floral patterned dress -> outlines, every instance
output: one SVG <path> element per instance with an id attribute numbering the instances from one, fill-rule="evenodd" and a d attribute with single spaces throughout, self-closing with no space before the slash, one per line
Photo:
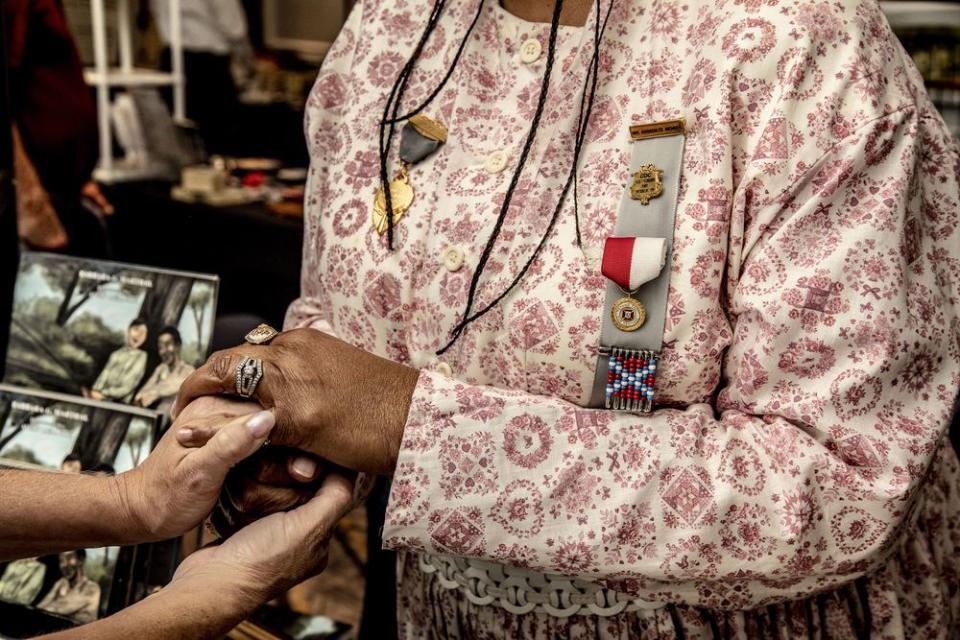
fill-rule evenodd
<path id="1" fill-rule="evenodd" d="M 455 72 L 427 112 L 449 127 L 448 144 L 409 172 L 417 199 L 396 230 L 395 250 L 371 228 L 371 205 L 378 182 L 377 127 L 389 89 L 415 44 L 433 6 L 428 0 L 360 1 L 325 61 L 309 101 L 306 128 L 311 154 L 301 297 L 291 306 L 287 324 L 324 330 L 366 350 L 421 369 L 392 486 L 384 544 L 401 552 L 398 605 L 401 636 L 411 638 L 831 637 L 944 638 L 960 630 L 960 467 L 946 435 L 960 381 L 960 153 L 874 0 L 600 0 L 583 27 L 561 27 L 544 117 L 498 241 L 479 284 L 479 305 L 494 299 L 508 284 L 539 242 L 571 163 L 580 97 L 593 48 L 594 21 L 614 2 L 601 48 L 598 93 L 578 172 L 580 246 L 570 197 L 543 250 L 515 291 L 437 358 L 462 313 L 473 269 L 489 236 L 533 116 L 545 67 L 548 25 L 524 22 L 488 0 Z M 656 407 L 650 415 L 588 409 L 606 290 L 598 259 L 629 177 L 629 125 L 682 117 L 688 121 Z M 420 568 L 425 553 L 481 560 L 599 584 L 650 606 L 609 616 L 511 612 L 495 603 L 483 605 Z M 403 107 L 414 107 L 439 84 L 480 0 L 451 0 L 411 77 Z"/>

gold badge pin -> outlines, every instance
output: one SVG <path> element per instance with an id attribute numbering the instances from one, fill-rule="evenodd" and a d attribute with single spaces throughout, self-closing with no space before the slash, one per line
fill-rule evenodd
<path id="1" fill-rule="evenodd" d="M 633 297 L 628 296 L 619 299 L 612 305 L 611 315 L 613 323 L 619 330 L 626 332 L 631 332 L 637 330 L 645 323 L 646 317 L 646 311 L 644 305 Z"/>
<path id="2" fill-rule="evenodd" d="M 677 135 L 686 135 L 686 121 L 684 117 L 679 119 L 648 123 L 631 125 L 629 128 L 632 140 L 637 141 Z"/>
<path id="3" fill-rule="evenodd" d="M 663 171 L 653 164 L 643 164 L 633 175 L 633 181 L 630 188 L 630 198 L 638 200 L 644 205 L 648 204 L 651 199 L 658 197 L 663 193 L 663 183 L 662 181 Z"/>

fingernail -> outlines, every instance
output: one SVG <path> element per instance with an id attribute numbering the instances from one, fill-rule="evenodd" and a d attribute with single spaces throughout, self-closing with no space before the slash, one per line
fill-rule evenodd
<path id="1" fill-rule="evenodd" d="M 314 477 L 317 467 L 316 461 L 310 458 L 304 457 L 298 457 L 293 461 L 292 468 L 294 472 L 304 478 L 311 479 Z"/>
<path id="2" fill-rule="evenodd" d="M 171 419 L 176 419 L 179 396 L 175 396 L 172 404 L 170 408 L 170 415 Z"/>
<path id="3" fill-rule="evenodd" d="M 192 440 L 193 430 L 189 428 L 180 428 L 177 432 L 177 439 L 182 442 Z"/>
<path id="4" fill-rule="evenodd" d="M 275 419 L 273 415 L 270 411 L 262 411 L 253 415 L 246 423 L 246 427 L 251 435 L 256 438 L 264 437 L 272 428 L 275 423 Z"/>

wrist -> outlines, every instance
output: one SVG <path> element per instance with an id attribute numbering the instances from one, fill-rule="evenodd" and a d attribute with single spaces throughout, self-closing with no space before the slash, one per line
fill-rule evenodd
<path id="1" fill-rule="evenodd" d="M 388 473 L 392 474 L 396 466 L 400 451 L 404 432 L 412 400 L 420 375 L 419 370 L 406 366 L 402 366 L 394 385 L 395 395 L 390 418 L 383 423 L 385 427 L 389 425 L 388 433 L 384 434 L 387 449 Z"/>
<path id="2" fill-rule="evenodd" d="M 139 477 L 141 474 L 138 468 L 104 479 L 112 482 L 111 495 L 115 496 L 115 511 L 119 525 L 118 529 L 125 533 L 124 538 L 130 543 L 138 543 L 158 540 L 157 533 L 154 528 L 149 524 L 148 511 L 145 507 L 145 502 Z"/>
<path id="3" fill-rule="evenodd" d="M 277 580 L 271 581 L 267 577 L 242 568 L 238 563 L 217 561 L 205 562 L 197 567 L 184 567 L 190 564 L 191 556 L 187 556 L 171 583 L 163 590 L 202 597 L 212 601 L 208 606 L 214 609 L 215 614 L 221 616 L 236 616 L 241 619 L 246 617 L 262 604 L 293 585 L 281 584 Z M 182 571 L 187 568 L 186 574 Z"/>

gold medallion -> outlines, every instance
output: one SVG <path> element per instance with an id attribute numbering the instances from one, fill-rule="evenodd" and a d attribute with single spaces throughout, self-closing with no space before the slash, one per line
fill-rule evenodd
<path id="1" fill-rule="evenodd" d="M 653 164 L 643 164 L 633 175 L 633 182 L 630 188 L 630 195 L 632 199 L 638 200 L 644 205 L 648 204 L 650 200 L 661 195 L 663 191 L 663 185 L 662 181 L 663 171 Z"/>
<path id="2" fill-rule="evenodd" d="M 405 166 L 389 184 L 393 222 L 395 226 L 410 207 L 414 199 L 415 193 L 408 180 Z M 372 218 L 373 226 L 381 236 L 387 231 L 388 225 L 386 210 L 386 200 L 384 191 L 382 187 L 376 191 Z"/>
<path id="3" fill-rule="evenodd" d="M 614 302 L 611 312 L 613 324 L 620 330 L 626 332 L 631 332 L 637 330 L 645 323 L 646 317 L 646 312 L 645 308 L 641 302 L 629 296 L 621 298 Z"/>

